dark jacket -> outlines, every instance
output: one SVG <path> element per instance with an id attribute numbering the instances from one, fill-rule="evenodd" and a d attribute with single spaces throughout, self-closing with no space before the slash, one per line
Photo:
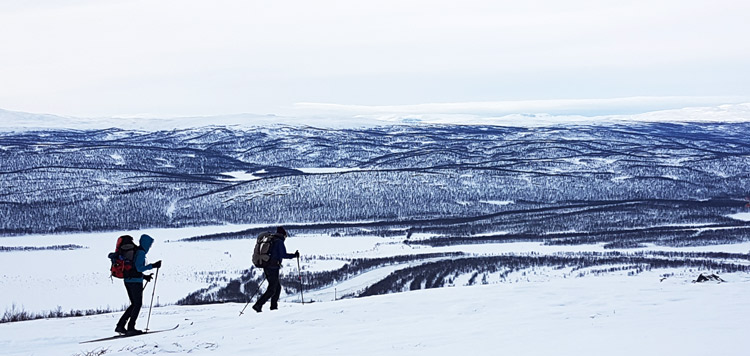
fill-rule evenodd
<path id="1" fill-rule="evenodd" d="M 284 237 L 279 238 L 275 239 L 271 247 L 269 264 L 269 268 L 280 268 L 283 259 L 292 259 L 297 256 L 293 254 L 288 254 L 286 248 L 284 244 Z"/>
<path id="2" fill-rule="evenodd" d="M 154 267 L 150 264 L 146 265 L 146 255 L 148 252 L 154 241 L 154 239 L 148 235 L 144 234 L 140 238 L 139 243 L 141 247 L 136 250 L 133 263 L 136 270 L 141 273 L 150 270 Z M 125 278 L 123 282 L 130 283 L 143 283 L 143 277 L 138 277 L 136 278 Z"/>

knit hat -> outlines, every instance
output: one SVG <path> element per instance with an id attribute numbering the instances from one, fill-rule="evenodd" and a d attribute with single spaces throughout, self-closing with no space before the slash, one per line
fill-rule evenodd
<path id="1" fill-rule="evenodd" d="M 278 234 L 282 236 L 287 237 L 288 235 L 286 231 L 282 226 L 278 226 L 276 232 Z"/>

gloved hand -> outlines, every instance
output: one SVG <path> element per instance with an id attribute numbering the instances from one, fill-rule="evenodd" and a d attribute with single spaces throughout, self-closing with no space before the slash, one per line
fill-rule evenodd
<path id="1" fill-rule="evenodd" d="M 295 258 L 299 258 L 300 256 L 300 254 L 298 250 L 296 252 L 295 250 L 294 256 L 295 254 Z"/>
<path id="2" fill-rule="evenodd" d="M 152 263 L 152 267 L 157 269 L 161 267 L 162 263 L 162 262 L 160 259 L 159 261 Z"/>
<path id="3" fill-rule="evenodd" d="M 152 274 L 147 274 L 149 275 L 144 275 L 143 278 L 148 282 L 150 282 L 152 280 L 153 276 Z"/>

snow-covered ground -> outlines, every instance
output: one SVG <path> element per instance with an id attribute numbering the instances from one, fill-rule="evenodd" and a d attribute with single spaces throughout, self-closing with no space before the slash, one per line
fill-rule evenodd
<path id="1" fill-rule="evenodd" d="M 396 270 L 422 261 L 383 266 L 319 290 L 305 290 L 305 300 L 314 302 L 301 305 L 299 295 L 283 295 L 280 311 L 257 314 L 248 308 L 245 315 L 238 317 L 243 304 L 192 306 L 164 306 L 153 309 L 150 328 L 155 331 L 181 324 L 176 331 L 93 344 L 78 344 L 82 341 L 111 335 L 119 313 L 73 318 L 42 320 L 0 324 L 0 349 L 3 355 L 117 355 L 174 353 L 244 355 L 265 352 L 317 355 L 446 355 L 458 353 L 545 355 L 549 354 L 604 355 L 746 355 L 750 310 L 750 275 L 741 273 L 722 275 L 726 283 L 690 283 L 698 274 L 692 270 L 653 270 L 629 277 L 626 271 L 599 276 L 578 277 L 568 269 L 541 269 L 501 281 L 492 277 L 489 285 L 463 286 L 459 277 L 451 287 L 364 298 L 337 300 L 336 296 L 356 292 Z M 122 281 L 109 279 L 107 253 L 114 249 L 115 237 L 127 233 L 136 237 L 145 232 L 156 239 L 148 260 L 164 260 L 155 295 L 160 304 L 171 304 L 195 290 L 209 286 L 212 276 L 235 278 L 248 268 L 254 240 L 183 242 L 177 240 L 187 237 L 254 227 L 250 224 L 85 234 L 0 237 L 0 246 L 44 246 L 72 244 L 86 247 L 77 250 L 0 252 L 0 308 L 41 312 L 55 310 L 109 308 L 118 309 L 128 303 Z M 457 251 L 479 255 L 605 251 L 602 244 L 575 246 L 545 246 L 535 242 L 434 247 L 403 244 L 403 237 L 339 237 L 293 234 L 287 241 L 288 250 L 301 250 L 303 257 L 325 256 L 329 259 L 302 258 L 303 271 L 336 270 L 345 259 Z M 648 245 L 637 250 L 700 251 L 748 253 L 750 243 L 684 248 L 670 248 Z M 148 307 L 143 308 L 138 326 L 145 329 Z M 147 306 L 153 289 L 150 283 L 144 293 Z M 286 273 L 297 273 L 293 263 L 284 268 Z M 429 238 L 416 233 L 410 239 Z"/>
<path id="2" fill-rule="evenodd" d="M 249 257 L 253 247 L 249 240 L 230 240 L 219 243 L 204 243 L 168 242 L 199 235 L 240 230 L 252 227 L 248 225 L 226 225 L 221 226 L 178 229 L 154 229 L 105 233 L 94 233 L 5 237 L 0 238 L 0 246 L 47 246 L 71 244 L 83 246 L 83 249 L 56 251 L 52 250 L 8 252 L 0 252 L 0 279 L 4 292 L 0 294 L 0 313 L 14 305 L 19 309 L 34 312 L 55 310 L 59 306 L 63 311 L 102 308 L 119 308 L 129 304 L 122 281 L 110 279 L 108 253 L 114 251 L 117 237 L 129 233 L 137 239 L 145 232 L 156 240 L 147 258 L 149 262 L 164 260 L 158 279 L 158 297 L 162 304 L 173 303 L 193 291 L 207 286 L 208 272 L 221 272 L 229 277 L 237 277 L 250 266 Z"/>
<path id="3" fill-rule="evenodd" d="M 176 229 L 155 229 L 102 233 L 88 233 L 57 235 L 35 235 L 0 238 L 0 246 L 10 247 L 31 246 L 39 247 L 72 244 L 85 247 L 81 249 L 0 252 L 0 281 L 3 291 L 0 295 L 0 313 L 12 309 L 37 313 L 56 310 L 119 309 L 129 304 L 122 281 L 110 278 L 108 253 L 114 250 L 116 238 L 123 234 L 130 234 L 136 238 L 145 233 L 153 237 L 155 242 L 147 257 L 149 263 L 161 259 L 164 264 L 158 277 L 155 302 L 161 305 L 172 304 L 192 292 L 209 286 L 218 277 L 224 282 L 238 277 L 250 266 L 254 239 L 192 242 L 178 241 L 184 238 L 221 232 L 238 231 L 257 226 L 249 225 L 222 225 Z M 286 243 L 288 251 L 300 250 L 302 257 L 302 270 L 309 272 L 332 270 L 340 267 L 350 258 L 371 258 L 406 255 L 459 252 L 476 255 L 521 254 L 552 254 L 564 252 L 606 252 L 602 244 L 567 246 L 549 246 L 536 242 L 496 243 L 434 247 L 404 244 L 403 236 L 389 237 L 367 236 L 345 237 L 297 234 L 293 233 Z M 317 301 L 334 300 L 336 296 L 358 292 L 396 270 L 431 260 L 384 266 L 316 291 L 308 291 L 305 299 Z M 646 245 L 642 248 L 623 250 L 629 252 L 644 250 L 749 253 L 750 243 L 680 248 Z M 555 270 L 531 279 L 536 280 L 563 277 L 567 270 Z M 297 273 L 296 263 L 288 262 L 282 273 Z M 284 300 L 299 301 L 299 295 L 283 296 Z M 414 234 L 410 239 L 417 240 L 429 237 L 429 235 Z M 327 256 L 316 260 L 315 256 Z M 696 274 L 684 278 L 696 278 Z M 524 273 L 524 280 L 530 280 Z"/>
<path id="4" fill-rule="evenodd" d="M 126 355 L 139 354 L 249 355 L 264 353 L 318 355 L 451 355 L 459 354 L 508 355 L 746 355 L 748 350 L 750 276 L 742 274 L 724 276 L 729 282 L 694 284 L 682 277 L 673 277 L 660 282 L 659 272 L 653 271 L 634 276 L 615 275 L 534 282 L 434 289 L 372 297 L 305 304 L 283 303 L 278 311 L 239 315 L 242 304 L 229 304 L 185 307 L 171 306 L 153 309 L 150 328 L 154 330 L 180 325 L 176 331 L 90 344 L 79 342 L 111 335 L 118 314 L 0 324 L 0 349 L 4 355 Z M 138 326 L 145 327 L 145 309 Z"/>
<path id="5" fill-rule="evenodd" d="M 150 263 L 161 259 L 164 263 L 158 278 L 157 301 L 161 304 L 171 304 L 199 289 L 210 286 L 212 278 L 219 276 L 231 279 L 240 276 L 243 271 L 251 267 L 251 257 L 254 239 L 196 242 L 182 242 L 177 240 L 195 236 L 248 229 L 257 226 L 249 225 L 223 225 L 177 229 L 153 229 L 104 233 L 93 233 L 0 237 L 0 246 L 13 247 L 39 247 L 70 244 L 83 246 L 83 249 L 0 252 L 0 279 L 4 292 L 0 294 L 0 312 L 12 309 L 39 312 L 55 310 L 59 307 L 64 311 L 102 308 L 109 309 L 118 309 L 129 304 L 122 281 L 110 278 L 108 253 L 114 250 L 117 237 L 128 233 L 138 239 L 141 234 L 148 234 L 156 240 L 147 258 Z M 291 251 L 300 250 L 304 256 L 325 255 L 347 257 L 373 257 L 420 252 L 400 243 L 404 238 L 385 238 L 370 236 L 351 238 L 298 235 L 294 235 L 287 240 L 287 248 Z M 342 263 L 337 261 L 315 260 L 303 265 L 305 271 L 330 270 L 340 267 Z"/>

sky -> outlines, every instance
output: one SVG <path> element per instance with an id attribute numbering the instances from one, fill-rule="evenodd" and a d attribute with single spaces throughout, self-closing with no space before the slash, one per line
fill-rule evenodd
<path id="1" fill-rule="evenodd" d="M 551 111 L 549 102 L 611 103 L 593 114 L 613 114 L 690 106 L 750 102 L 750 26 L 748 1 L 635 0 L 631 1 L 546 0 L 522 1 L 364 0 L 360 1 L 244 0 L 68 0 L 3 0 L 0 4 L 0 109 L 85 117 L 165 117 L 234 114 L 293 114 L 303 111 L 338 108 L 377 108 L 434 104 L 473 108 L 471 104 L 526 103 L 519 111 Z"/>

